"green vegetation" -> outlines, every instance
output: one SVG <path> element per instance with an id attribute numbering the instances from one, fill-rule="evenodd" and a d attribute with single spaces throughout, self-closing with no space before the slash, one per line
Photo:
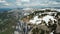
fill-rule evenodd
<path id="1" fill-rule="evenodd" d="M 0 34 L 13 34 L 14 30 L 15 29 L 11 27 L 16 25 L 17 18 L 16 20 L 16 18 L 13 14 L 13 12 L 9 12 L 5 11 L 7 12 L 1 12 L 0 15 Z"/>

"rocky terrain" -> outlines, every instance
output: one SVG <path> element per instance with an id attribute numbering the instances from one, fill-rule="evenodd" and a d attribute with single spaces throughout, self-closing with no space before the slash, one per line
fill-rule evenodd
<path id="1" fill-rule="evenodd" d="M 34 12 L 24 17 L 23 17 L 22 21 L 26 23 L 28 28 L 29 28 L 29 26 L 32 27 L 32 29 L 31 28 L 29 32 L 27 32 L 28 34 L 39 34 L 40 33 L 40 34 L 56 34 L 55 32 L 60 32 L 59 29 L 58 23 L 59 21 L 58 21 L 59 18 L 58 15 L 60 15 L 60 14 L 57 14 L 60 13 L 60 12 L 56 11 L 56 10 L 50 10 L 51 9 L 39 10 L 39 11 L 35 11 Z M 42 33 L 43 31 L 44 33 Z M 29 30 L 29 29 L 26 29 Z M 48 31 L 46 32 L 46 31 Z M 58 17 L 58 18 L 57 17 Z M 44 25 L 45 25 L 45 26 Z M 40 32 L 41 31 L 41 32 Z M 58 33 L 57 34 L 58 34 Z"/>
<path id="2" fill-rule="evenodd" d="M 10 10 L 11 11 L 0 12 L 0 17 L 1 15 L 0 20 L 0 28 L 1 26 L 0 30 L 0 34 L 40 34 L 38 33 L 43 34 L 59 34 L 60 32 L 60 27 L 59 29 L 60 25 L 59 26 L 60 22 L 59 24 L 60 15 L 60 11 L 55 9 L 32 9 L 26 8 L 28 9 L 21 9 L 23 10 L 18 9 Z M 45 33 L 42 33 L 43 32 Z"/>

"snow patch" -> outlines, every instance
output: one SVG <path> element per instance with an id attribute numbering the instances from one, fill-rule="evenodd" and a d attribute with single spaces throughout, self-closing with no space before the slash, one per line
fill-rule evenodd
<path id="1" fill-rule="evenodd" d="M 49 19 L 53 20 L 51 21 L 55 20 L 53 16 L 48 15 L 42 18 L 38 18 L 38 16 L 35 16 L 32 20 L 28 21 L 31 22 L 33 24 L 37 24 L 37 25 L 41 23 L 42 20 L 44 20 L 48 26 Z M 53 21 L 53 23 L 54 23 L 54 22 Z"/>

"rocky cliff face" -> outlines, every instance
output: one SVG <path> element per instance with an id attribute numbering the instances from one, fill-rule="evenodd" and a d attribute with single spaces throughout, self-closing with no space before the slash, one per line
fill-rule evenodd
<path id="1" fill-rule="evenodd" d="M 22 19 L 24 23 L 25 22 L 27 25 L 28 26 L 29 25 L 33 27 L 30 31 L 29 34 L 31 34 L 32 33 L 33 34 L 32 30 L 33 31 L 35 28 L 34 27 L 36 26 L 36 29 L 38 26 L 36 25 L 41 25 L 41 24 L 44 25 L 43 24 L 49 29 L 48 33 L 49 31 L 49 34 L 53 33 L 54 29 L 56 26 L 54 24 L 58 25 L 56 24 L 57 22 L 57 18 L 56 17 L 58 16 L 56 16 L 58 13 L 59 12 L 55 10 L 45 9 L 47 10 L 43 10 L 35 11 L 32 13 L 26 16 Z M 45 27 L 43 26 L 42 26 L 41 27 L 39 28 L 38 29 L 39 29 L 42 27 L 44 28 L 42 28 L 43 32 Z M 36 30 L 34 33 L 36 33 L 37 34 L 38 34 Z M 46 34 L 47 34 L 47 32 L 43 33 Z M 25 20 L 29 19 L 28 20 L 28 21 Z M 31 18 L 31 16 L 32 16 L 32 17 Z M 42 20 L 43 20 L 43 21 L 42 22 Z M 44 21 L 46 22 L 43 22 Z M 53 26 L 54 26 L 54 27 L 53 28 Z M 52 31 L 52 29 L 53 29 L 53 30 Z M 46 30 L 45 29 L 45 31 L 46 31 Z M 41 33 L 41 32 L 40 31 L 40 33 Z"/>

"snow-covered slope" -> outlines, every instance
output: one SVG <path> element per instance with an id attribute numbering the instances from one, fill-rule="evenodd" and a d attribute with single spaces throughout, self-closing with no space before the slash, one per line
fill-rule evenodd
<path id="1" fill-rule="evenodd" d="M 42 20 L 44 20 L 48 26 L 49 19 L 53 20 L 51 21 L 55 20 L 53 16 L 47 15 L 42 18 L 38 18 L 38 16 L 35 16 L 32 20 L 28 21 L 31 22 L 33 24 L 37 24 L 37 25 L 41 23 Z M 54 22 L 53 21 L 53 23 L 54 23 Z"/>

